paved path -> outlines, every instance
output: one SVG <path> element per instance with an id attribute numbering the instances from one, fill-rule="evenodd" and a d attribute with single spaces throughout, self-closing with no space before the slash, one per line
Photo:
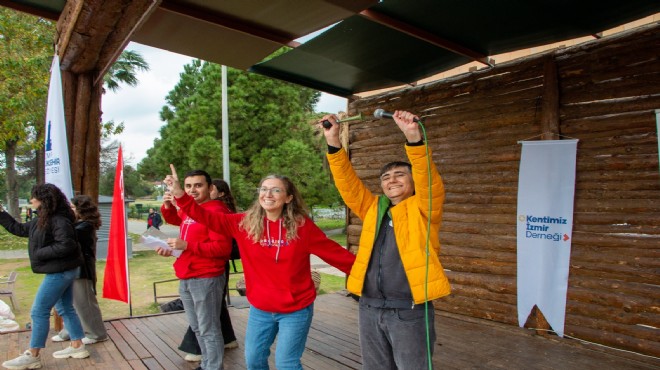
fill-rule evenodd
<path id="1" fill-rule="evenodd" d="M 344 273 L 337 269 L 327 264 L 322 260 L 316 256 L 312 255 L 310 258 L 312 268 L 323 273 L 339 276 L 344 276 Z M 146 221 L 140 220 L 129 219 L 127 226 L 129 233 L 142 234 L 146 229 Z M 27 249 L 20 249 L 22 250 L 0 251 L 0 259 L 13 259 L 28 258 Z M 179 227 L 166 224 L 159 228 L 162 232 L 171 237 L 177 237 L 179 233 Z M 145 247 L 139 243 L 133 243 L 133 251 L 140 251 L 151 250 L 151 248 Z M 328 230 L 328 235 L 336 234 L 342 230 Z M 27 238 L 26 240 L 26 248 L 27 246 Z"/>

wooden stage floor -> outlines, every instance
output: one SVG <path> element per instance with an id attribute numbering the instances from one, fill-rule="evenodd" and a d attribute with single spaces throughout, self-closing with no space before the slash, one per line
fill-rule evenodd
<path id="1" fill-rule="evenodd" d="M 588 344 L 582 344 L 574 340 L 534 335 L 531 331 L 497 323 L 437 312 L 436 321 L 436 331 L 438 336 L 433 361 L 435 369 L 590 369 L 598 370 L 613 369 L 660 369 L 660 359 L 610 349 Z M 46 349 L 41 353 L 45 369 L 195 369 L 199 363 L 189 363 L 183 360 L 184 355 L 177 347 L 187 327 L 187 322 L 184 313 L 171 313 L 111 320 L 106 322 L 111 340 L 87 346 L 92 356 L 84 360 L 69 359 L 65 360 L 52 358 L 52 352 L 63 348 L 67 343 L 55 343 L 48 341 Z M 361 361 L 357 331 L 357 303 L 351 298 L 339 293 L 319 296 L 315 304 L 315 316 L 302 360 L 304 369 L 334 370 L 339 369 L 361 369 Z M 243 343 L 248 310 L 230 307 L 230 313 L 240 348 L 225 351 L 225 370 L 246 369 L 243 354 Z M 12 358 L 29 347 L 29 331 L 0 334 L 0 362 Z M 274 369 L 273 356 L 271 354 L 271 368 Z"/>

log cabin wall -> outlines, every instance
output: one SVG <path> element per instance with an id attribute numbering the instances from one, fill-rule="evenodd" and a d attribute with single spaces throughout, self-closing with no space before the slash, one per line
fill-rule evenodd
<path id="1" fill-rule="evenodd" d="M 660 194 L 660 182 L 655 109 L 660 108 L 660 26 L 655 24 L 617 35 L 432 83 L 350 101 L 348 115 L 363 113 L 370 117 L 376 107 L 387 110 L 404 109 L 418 113 L 424 122 L 434 161 L 442 176 L 447 191 L 440 237 L 441 247 L 440 258 L 452 284 L 453 294 L 434 303 L 439 310 L 517 325 L 516 264 L 516 220 L 518 175 L 521 147 L 517 141 L 540 136 L 554 127 L 547 123 L 555 117 L 557 134 L 578 139 L 574 224 L 565 328 L 565 335 L 654 356 L 660 356 Z M 351 160 L 359 175 L 373 192 L 381 193 L 378 178 L 379 168 L 388 161 L 405 160 L 403 135 L 391 121 L 367 119 L 349 124 L 348 137 Z M 361 227 L 360 221 L 352 212 L 349 216 L 348 243 L 353 250 L 357 248 Z M 551 91 L 554 78 L 556 97 Z"/>

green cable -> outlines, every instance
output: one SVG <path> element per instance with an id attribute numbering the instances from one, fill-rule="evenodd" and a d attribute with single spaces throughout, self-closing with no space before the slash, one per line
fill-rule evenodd
<path id="1" fill-rule="evenodd" d="M 430 247 L 429 249 L 430 241 L 431 222 L 432 204 L 432 188 L 431 165 L 431 161 L 427 137 L 424 125 L 422 124 L 421 120 L 417 120 L 422 131 L 427 160 L 428 190 L 429 197 L 428 204 L 427 227 L 426 248 L 426 258 L 425 281 L 424 289 L 425 299 L 425 325 L 426 331 L 427 353 L 428 366 L 430 370 L 433 369 L 431 350 L 430 334 L 428 314 L 429 305 L 428 300 L 428 285 L 429 263 Z"/>

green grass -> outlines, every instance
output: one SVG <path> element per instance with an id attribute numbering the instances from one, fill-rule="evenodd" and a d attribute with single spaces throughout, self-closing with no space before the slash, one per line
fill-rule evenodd
<path id="1" fill-rule="evenodd" d="M 0 250 L 8 251 L 9 250 L 17 250 L 26 249 L 28 244 L 28 239 L 26 238 L 18 237 L 11 234 L 2 227 L 0 227 Z"/>
<path id="2" fill-rule="evenodd" d="M 131 282 L 133 316 L 159 312 L 159 306 L 153 303 L 153 282 L 175 278 L 172 264 L 175 260 L 171 257 L 162 257 L 151 251 L 133 253 L 133 258 L 129 260 L 129 270 Z M 31 271 L 28 259 L 5 259 L 0 261 L 0 276 L 6 276 L 12 271 L 19 271 L 15 290 L 19 309 L 14 311 L 18 323 L 24 328 L 26 323 L 30 322 L 30 309 L 37 290 L 43 279 L 44 274 L 35 274 Z M 97 297 L 103 314 L 104 319 L 108 319 L 129 316 L 129 305 L 122 302 L 101 298 L 105 268 L 105 261 L 98 261 L 97 266 L 98 280 L 97 289 L 99 293 Z M 344 278 L 322 273 L 319 295 L 337 291 L 344 289 Z M 158 295 L 177 294 L 178 288 L 178 281 L 158 284 Z M 236 281 L 243 276 L 239 275 L 230 275 L 229 288 L 236 288 Z M 236 264 L 239 271 L 243 271 L 239 260 Z M 159 304 L 166 303 L 169 299 L 159 299 Z M 238 295 L 237 291 L 231 291 L 230 295 Z"/>
<path id="3" fill-rule="evenodd" d="M 344 219 L 317 219 L 313 221 L 317 226 L 323 230 L 341 229 L 345 228 L 346 224 Z"/>

